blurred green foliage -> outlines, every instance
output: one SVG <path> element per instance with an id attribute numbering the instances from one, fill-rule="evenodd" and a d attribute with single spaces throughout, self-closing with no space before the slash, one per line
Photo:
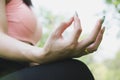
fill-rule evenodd
<path id="1" fill-rule="evenodd" d="M 105 0 L 106 3 L 110 5 L 114 5 L 117 11 L 120 13 L 120 0 Z"/>
<path id="2" fill-rule="evenodd" d="M 105 0 L 107 4 L 112 4 L 116 5 L 120 4 L 120 0 Z"/>
<path id="3" fill-rule="evenodd" d="M 118 22 L 114 24 L 118 24 L 119 30 L 117 36 L 116 34 L 117 38 L 120 38 L 120 22 L 119 24 L 120 20 L 120 0 L 104 0 L 106 4 L 106 6 L 107 4 L 109 8 L 110 6 L 110 10 L 109 11 L 107 10 L 103 11 L 106 13 L 104 14 L 109 13 L 112 11 L 111 17 L 112 16 L 113 17 L 111 22 L 116 21 L 114 22 Z M 108 22 L 110 22 L 109 20 Z M 112 25 L 111 23 L 110 25 Z"/>

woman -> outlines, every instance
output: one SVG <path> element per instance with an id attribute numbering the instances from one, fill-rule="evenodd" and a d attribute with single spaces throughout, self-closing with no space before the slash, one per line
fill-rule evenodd
<path id="1" fill-rule="evenodd" d="M 1 77 L 0 80 L 81 80 L 79 79 L 86 80 L 94 80 L 93 76 L 87 66 L 83 63 L 79 61 L 72 59 L 73 58 L 80 57 L 96 51 L 101 42 L 105 28 L 101 28 L 103 20 L 102 19 L 98 20 L 98 21 L 90 36 L 83 40 L 79 42 L 78 43 L 78 39 L 82 31 L 80 20 L 77 15 L 77 13 L 68 21 L 63 23 L 55 29 L 53 31 L 46 42 L 44 46 L 45 47 L 40 48 L 36 46 L 35 45 L 41 37 L 42 31 L 40 26 L 37 26 L 37 22 L 35 17 L 31 9 L 30 10 L 30 6 L 32 6 L 31 0 L 0 0 L 0 73 Z M 66 28 L 70 26 L 74 21 L 74 29 L 71 35 L 70 39 L 65 39 L 62 37 L 62 33 L 66 30 Z M 29 66 L 30 63 L 36 63 L 40 65 L 33 66 Z"/>

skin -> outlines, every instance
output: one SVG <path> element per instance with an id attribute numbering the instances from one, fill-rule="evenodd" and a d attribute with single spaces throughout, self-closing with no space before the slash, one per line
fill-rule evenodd
<path id="1" fill-rule="evenodd" d="M 71 58 L 80 57 L 84 55 L 86 55 L 85 49 L 89 49 L 87 50 L 91 53 L 97 50 L 102 40 L 103 35 L 105 28 L 101 28 L 102 26 L 102 19 L 98 20 L 96 24 L 96 25 L 91 33 L 88 37 L 81 41 L 78 41 L 79 38 L 82 31 L 81 23 L 79 18 L 76 13 L 69 21 L 61 23 L 57 28 L 55 28 L 48 38 L 44 46 L 45 47 L 40 48 L 35 46 L 32 46 L 24 42 L 22 42 L 11 37 L 7 34 L 7 29 L 8 29 L 6 16 L 5 9 L 6 5 L 6 1 L 4 0 L 0 0 L 0 57 L 12 60 L 28 62 L 33 62 L 41 64 L 42 63 L 46 63 L 62 59 Z M 74 28 L 72 33 L 70 39 L 65 39 L 62 35 L 62 34 L 73 22 L 74 24 Z M 32 35 L 34 36 L 36 33 Z"/>

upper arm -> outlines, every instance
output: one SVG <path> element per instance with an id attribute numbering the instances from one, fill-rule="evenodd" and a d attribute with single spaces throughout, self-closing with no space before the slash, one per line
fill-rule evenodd
<path id="1" fill-rule="evenodd" d="M 6 0 L 0 0 L 0 32 L 4 32 L 4 34 L 7 30 L 7 24 L 6 11 Z"/>

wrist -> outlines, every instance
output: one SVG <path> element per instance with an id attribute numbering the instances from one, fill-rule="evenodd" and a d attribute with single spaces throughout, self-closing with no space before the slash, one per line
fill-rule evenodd
<path id="1" fill-rule="evenodd" d="M 33 55 L 32 54 L 33 58 L 30 58 L 33 60 L 31 61 L 37 63 L 41 64 L 39 63 L 44 63 L 44 58 L 45 52 L 43 48 L 40 48 L 35 46 L 31 51 L 31 52 Z"/>

